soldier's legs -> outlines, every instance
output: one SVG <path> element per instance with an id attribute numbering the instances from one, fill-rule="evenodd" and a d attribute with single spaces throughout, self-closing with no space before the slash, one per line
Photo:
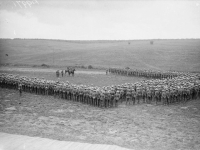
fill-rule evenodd
<path id="1" fill-rule="evenodd" d="M 167 98 L 163 97 L 161 99 L 162 104 L 165 105 L 166 105 L 166 99 Z"/>
<path id="2" fill-rule="evenodd" d="M 80 94 L 78 98 L 78 101 L 82 103 L 82 95 Z"/>
<path id="3" fill-rule="evenodd" d="M 91 96 L 89 99 L 89 105 L 93 105 L 93 98 Z"/>
<path id="4" fill-rule="evenodd" d="M 151 105 L 153 97 L 153 96 L 149 96 L 149 102 Z"/>
<path id="5" fill-rule="evenodd" d="M 133 105 L 135 105 L 136 97 L 132 97 L 132 101 Z"/>
<path id="6" fill-rule="evenodd" d="M 107 99 L 105 99 L 104 104 L 105 108 L 107 108 Z"/>
<path id="7" fill-rule="evenodd" d="M 115 107 L 118 107 L 119 103 L 119 99 L 116 99 L 115 102 Z"/>
<path id="8" fill-rule="evenodd" d="M 90 101 L 90 96 L 88 96 L 87 103 L 88 104 L 90 105 L 91 99 Z"/>
<path id="9" fill-rule="evenodd" d="M 19 90 L 20 98 L 22 95 L 22 89 Z"/>
<path id="10" fill-rule="evenodd" d="M 99 107 L 102 108 L 102 106 L 103 100 L 101 98 L 99 102 Z"/>
<path id="11" fill-rule="evenodd" d="M 159 103 L 159 98 L 160 97 L 156 96 L 156 102 L 155 100 L 157 106 L 158 101 Z"/>
<path id="12" fill-rule="evenodd" d="M 85 103 L 85 95 L 83 93 L 82 98 L 82 102 Z"/>
<path id="13" fill-rule="evenodd" d="M 101 99 L 99 97 L 98 99 L 98 107 L 100 107 L 101 103 Z"/>
<path id="14" fill-rule="evenodd" d="M 143 103 L 146 103 L 146 98 L 144 94 L 143 97 Z"/>
<path id="15" fill-rule="evenodd" d="M 147 96 L 146 101 L 147 104 L 149 104 L 150 98 L 151 97 Z"/>
<path id="16" fill-rule="evenodd" d="M 99 104 L 99 98 L 96 98 L 96 105 L 98 108 Z"/>
<path id="17" fill-rule="evenodd" d="M 96 98 L 93 98 L 93 106 L 96 106 Z"/>
<path id="18" fill-rule="evenodd" d="M 198 91 L 198 98 L 200 98 L 200 88 Z"/>
<path id="19" fill-rule="evenodd" d="M 140 100 L 139 100 L 141 104 L 142 104 L 144 100 L 143 99 L 143 95 L 140 95 Z"/>
<path id="20" fill-rule="evenodd" d="M 111 97 L 111 107 L 115 107 L 115 103 L 114 105 L 115 101 L 114 103 L 114 97 L 115 96 Z"/>
<path id="21" fill-rule="evenodd" d="M 59 98 L 59 91 L 56 91 L 56 97 Z"/>
<path id="22" fill-rule="evenodd" d="M 87 97 L 87 102 L 85 103 L 89 104 L 90 100 L 89 101 L 90 97 L 88 95 Z"/>
<path id="23" fill-rule="evenodd" d="M 130 106 L 130 98 L 128 97 L 126 97 L 126 105 L 129 103 Z"/>
<path id="24" fill-rule="evenodd" d="M 177 96 L 177 102 L 180 103 L 181 99 L 181 95 L 179 93 Z"/>
<path id="25" fill-rule="evenodd" d="M 167 95 L 166 100 L 166 105 L 169 105 L 169 97 Z"/>
<path id="26" fill-rule="evenodd" d="M 93 97 L 90 97 L 90 101 L 89 104 L 93 106 Z"/>
<path id="27" fill-rule="evenodd" d="M 107 99 L 107 106 L 110 107 L 111 107 L 111 99 Z"/>
<path id="28" fill-rule="evenodd" d="M 185 104 L 186 100 L 186 94 L 184 92 L 183 97 L 183 101 Z"/>
<path id="29" fill-rule="evenodd" d="M 67 90 L 66 95 L 66 99 L 69 100 L 69 92 Z"/>
<path id="30" fill-rule="evenodd" d="M 112 106 L 115 107 L 116 107 L 116 98 L 113 98 L 112 102 Z"/>
<path id="31" fill-rule="evenodd" d="M 95 98 L 93 96 L 92 101 L 92 106 L 95 106 Z"/>
<path id="32" fill-rule="evenodd" d="M 102 108 L 106 108 L 105 104 L 106 104 L 105 100 L 106 102 L 105 98 L 102 102 Z"/>
<path id="33" fill-rule="evenodd" d="M 91 105 L 92 105 L 92 97 L 90 95 L 88 104 Z"/>
<path id="34" fill-rule="evenodd" d="M 63 99 L 66 99 L 66 93 L 67 92 L 63 91 Z"/>
<path id="35" fill-rule="evenodd" d="M 98 107 L 98 98 L 95 98 L 95 106 Z"/>
<path id="36" fill-rule="evenodd" d="M 59 97 L 61 100 L 62 96 L 62 91 L 59 91 Z"/>
<path id="37" fill-rule="evenodd" d="M 137 104 L 139 104 L 140 97 L 138 95 L 136 98 Z"/>

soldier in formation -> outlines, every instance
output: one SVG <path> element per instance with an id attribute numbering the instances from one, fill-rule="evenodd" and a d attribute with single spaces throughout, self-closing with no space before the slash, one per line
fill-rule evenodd
<path id="1" fill-rule="evenodd" d="M 19 94 L 21 97 L 22 95 L 22 84 L 20 82 L 18 86 Z"/>
<path id="2" fill-rule="evenodd" d="M 19 92 L 20 91 L 28 92 L 48 96 L 48 95 L 53 96 L 57 98 L 69 100 L 97 107 L 106 108 L 117 107 L 120 102 L 124 102 L 128 105 L 133 104 L 133 105 L 137 104 L 146 103 L 160 104 L 167 105 L 175 103 L 185 102 L 192 99 L 196 99 L 200 98 L 200 85 L 199 74 L 191 73 L 185 73 L 171 79 L 169 78 L 158 79 L 144 80 L 140 82 L 132 83 L 127 83 L 120 85 L 115 85 L 103 87 L 90 86 L 84 85 L 78 85 L 72 84 L 68 82 L 62 82 L 50 80 L 35 78 L 36 77 L 31 78 L 24 76 L 15 75 L 11 74 L 1 73 L 0 76 L 0 88 L 6 88 L 15 89 L 19 88 Z"/>
<path id="3" fill-rule="evenodd" d="M 59 75 L 59 70 L 57 70 L 56 72 L 56 76 L 58 79 Z"/>
<path id="4" fill-rule="evenodd" d="M 147 70 L 131 69 L 125 69 L 113 68 L 109 68 L 108 71 L 109 73 L 118 75 L 131 76 L 136 76 L 150 78 L 158 78 L 160 79 L 165 78 L 169 78 L 171 79 L 180 75 L 181 74 L 185 74 L 182 72 L 177 72 L 173 71 L 175 72 L 167 71 L 159 71 Z"/>

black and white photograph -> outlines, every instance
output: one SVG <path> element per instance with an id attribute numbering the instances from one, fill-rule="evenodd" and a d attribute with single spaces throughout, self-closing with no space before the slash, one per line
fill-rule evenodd
<path id="1" fill-rule="evenodd" d="M 0 0 L 0 150 L 200 150 L 200 0 Z"/>

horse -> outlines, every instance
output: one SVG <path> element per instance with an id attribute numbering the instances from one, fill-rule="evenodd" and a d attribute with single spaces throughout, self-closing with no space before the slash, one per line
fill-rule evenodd
<path id="1" fill-rule="evenodd" d="M 72 73 L 72 76 L 74 76 L 75 68 L 67 68 L 69 69 L 65 70 L 65 74 L 68 72 L 69 77 Z"/>

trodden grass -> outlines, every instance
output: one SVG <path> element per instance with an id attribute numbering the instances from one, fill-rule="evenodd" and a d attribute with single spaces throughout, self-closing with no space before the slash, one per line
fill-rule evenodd
<path id="1" fill-rule="evenodd" d="M 71 141 L 75 141 L 92 143 L 113 144 L 129 148 L 140 150 L 161 150 L 175 150 L 179 149 L 186 150 L 200 150 L 200 130 L 199 126 L 200 122 L 200 100 L 195 100 L 175 105 L 165 106 L 160 105 L 158 106 L 142 104 L 140 105 L 128 105 L 120 104 L 118 108 L 102 109 L 70 101 L 54 98 L 50 96 L 43 96 L 27 93 L 23 93 L 21 98 L 16 90 L 0 89 L 0 103 L 1 107 L 0 120 L 0 132 L 4 132 L 14 134 L 19 134 L 23 135 L 44 137 L 52 139 Z"/>
<path id="2" fill-rule="evenodd" d="M 138 82 L 145 79 L 146 78 L 132 77 L 121 76 L 111 75 L 113 74 L 106 75 L 105 71 L 91 71 L 81 70 L 77 69 L 77 70 L 74 77 L 66 75 L 65 75 L 62 77 L 57 78 L 55 72 L 57 70 L 53 69 L 45 69 L 29 68 L 3 67 L 4 68 L 0 68 L 0 73 L 4 73 L 17 74 L 21 76 L 34 77 L 40 78 L 40 80 L 43 76 L 45 79 L 57 81 L 68 81 L 71 83 L 79 85 L 81 84 L 86 85 L 98 86 L 103 87 L 103 86 L 120 85 L 126 83 L 133 83 Z"/>

